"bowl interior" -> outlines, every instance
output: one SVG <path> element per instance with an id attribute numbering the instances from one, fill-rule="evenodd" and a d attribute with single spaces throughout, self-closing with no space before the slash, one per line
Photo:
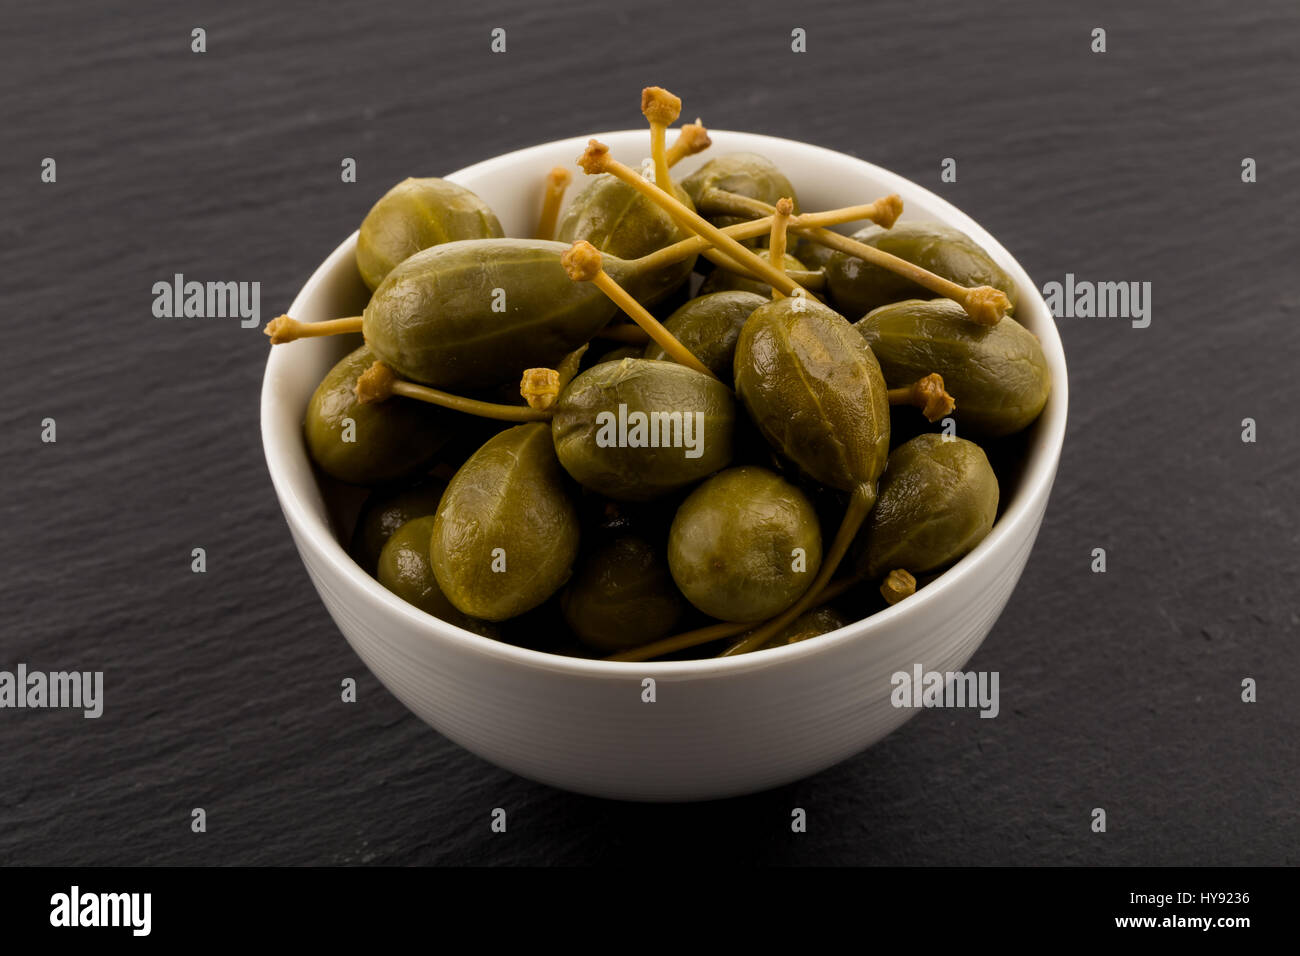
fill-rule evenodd
<path id="1" fill-rule="evenodd" d="M 976 549 L 910 599 L 817 639 L 755 654 L 708 660 L 625 664 L 566 657 L 522 648 L 481 637 L 429 616 L 393 596 L 351 560 L 339 538 L 347 533 L 365 492 L 339 484 L 321 485 L 308 459 L 300 424 L 312 392 L 331 366 L 361 342 L 359 336 L 310 339 L 270 350 L 263 389 L 261 420 L 268 467 L 288 523 L 300 548 L 310 548 L 315 558 L 327 561 L 392 613 L 417 620 L 431 638 L 471 643 L 485 654 L 520 659 L 540 667 L 601 674 L 622 673 L 633 666 L 640 674 L 706 672 L 768 666 L 841 640 L 859 639 L 926 601 L 937 600 L 959 577 L 976 572 L 982 556 L 1005 540 L 1035 532 L 1036 503 L 1047 499 L 1064 436 L 1068 397 L 1065 359 L 1055 323 L 1032 280 L 999 242 L 951 204 L 908 180 L 861 160 L 815 146 L 757 134 L 712 130 L 713 148 L 674 167 L 675 175 L 684 175 L 718 154 L 742 151 L 762 153 L 780 166 L 796 187 L 802 208 L 816 210 L 864 202 L 893 192 L 904 199 L 903 220 L 934 220 L 963 231 L 979 244 L 1012 276 L 1018 287 L 1017 319 L 1039 338 L 1053 377 L 1053 389 L 1041 417 L 1022 437 L 1023 459 L 1008 473 L 1001 472 L 1003 505 L 994 529 Z M 585 136 L 540 145 L 489 159 L 445 176 L 477 193 L 496 213 L 507 235 L 529 235 L 535 224 L 544 176 L 553 165 L 571 167 L 589 139 Z M 311 277 L 288 310 L 296 319 L 312 322 L 360 313 L 369 297 L 354 263 L 355 233 L 338 246 Z M 620 161 L 638 166 L 649 148 L 644 129 L 598 134 Z M 583 175 L 576 170 L 570 198 L 581 188 Z"/>

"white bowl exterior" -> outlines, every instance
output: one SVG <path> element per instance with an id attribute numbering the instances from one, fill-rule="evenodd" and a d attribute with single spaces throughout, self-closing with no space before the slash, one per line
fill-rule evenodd
<path id="1" fill-rule="evenodd" d="M 891 705 L 891 675 L 916 665 L 939 672 L 961 669 L 992 628 L 1024 568 L 1047 505 L 1065 430 L 1068 379 L 1054 320 L 1029 277 L 996 240 L 954 207 L 921 187 L 861 160 L 805 144 L 752 134 L 712 130 L 713 149 L 680 165 L 679 173 L 724 152 L 753 151 L 770 157 L 794 182 L 804 209 L 832 208 L 896 192 L 905 200 L 904 219 L 939 220 L 968 234 L 1005 268 L 1018 285 L 1017 319 L 1040 337 L 1053 375 L 1053 392 L 1036 429 L 1019 487 L 992 531 L 976 550 L 912 598 L 827 636 L 776 650 L 719 660 L 624 664 L 548 655 L 481 638 L 425 614 L 392 595 L 358 567 L 335 539 L 301 439 L 301 419 L 311 392 L 344 347 L 338 341 L 308 340 L 271 350 L 262 394 L 262 428 L 269 470 L 298 551 L 329 613 L 362 660 L 407 707 L 441 733 L 481 757 L 523 776 L 585 794 L 631 800 L 698 800 L 738 795 L 787 783 L 831 766 L 880 740 L 916 713 Z M 554 165 L 570 166 L 586 144 L 586 137 L 535 146 L 469 167 L 447 177 L 472 189 L 495 210 L 509 236 L 530 234 L 545 172 Z M 365 301 L 353 260 L 355 233 L 313 275 L 288 311 L 305 322 L 356 313 Z M 619 159 L 637 165 L 646 150 L 647 134 L 637 130 L 599 135 Z M 656 680 L 655 703 L 642 702 L 642 680 Z"/>

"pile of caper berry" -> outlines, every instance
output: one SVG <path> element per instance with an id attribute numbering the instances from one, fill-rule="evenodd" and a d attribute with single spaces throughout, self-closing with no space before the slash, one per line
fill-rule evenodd
<path id="1" fill-rule="evenodd" d="M 309 336 L 359 333 L 364 341 L 330 370 L 312 396 L 303 424 L 306 449 L 325 481 L 372 487 L 351 537 L 354 559 L 395 594 L 446 622 L 494 638 L 561 653 L 629 660 L 750 652 L 815 637 L 906 598 L 981 542 L 999 514 L 999 474 L 989 459 L 1014 461 L 1020 450 L 1012 437 L 1036 421 L 1052 387 L 1039 340 L 1013 318 L 1017 290 L 1011 278 L 971 238 L 937 223 L 903 221 L 897 195 L 823 212 L 801 212 L 795 186 L 769 159 L 748 152 L 716 156 L 678 182 L 670 174 L 676 162 L 711 145 L 699 120 L 667 142 L 681 102 L 660 87 L 642 91 L 652 153 L 644 172 L 622 165 L 595 139 L 578 162 L 591 179 L 566 206 L 567 170 L 545 175 L 536 236 L 508 239 L 490 208 L 468 189 L 438 178 L 406 179 L 378 200 L 361 224 L 355 262 L 371 296 L 362 316 L 308 324 L 281 315 L 266 330 L 275 345 Z M 868 221 L 850 237 L 829 227 Z"/>

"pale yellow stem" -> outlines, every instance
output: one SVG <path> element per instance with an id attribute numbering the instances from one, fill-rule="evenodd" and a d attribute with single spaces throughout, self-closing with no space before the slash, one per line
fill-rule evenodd
<path id="1" fill-rule="evenodd" d="M 892 254 L 828 230 L 823 230 L 824 236 L 819 234 L 813 237 L 821 244 L 864 260 L 910 279 L 914 282 L 941 296 L 959 302 L 973 322 L 988 326 L 996 325 L 1010 309 L 1010 300 L 1004 292 L 989 286 L 967 287 L 958 284 Z"/>
<path id="2" fill-rule="evenodd" d="M 568 170 L 562 167 L 555 167 L 547 175 L 541 212 L 535 236 L 539 239 L 550 240 L 554 239 L 559 214 L 565 193 L 571 180 L 571 175 Z"/>
<path id="3" fill-rule="evenodd" d="M 675 141 L 668 151 L 667 156 L 667 162 L 670 167 L 676 165 L 681 159 L 700 152 L 707 148 L 711 145 L 711 140 L 701 120 L 698 117 L 694 123 L 682 125 Z"/>
<path id="4" fill-rule="evenodd" d="M 614 303 L 632 318 L 667 355 L 677 362 L 716 379 L 716 375 L 667 330 L 659 321 L 602 269 L 592 280 Z"/>
<path id="5" fill-rule="evenodd" d="M 784 272 L 784 261 L 786 250 L 787 229 L 793 210 L 793 201 L 788 198 L 780 198 L 777 204 L 773 215 L 769 243 L 769 259 L 774 267 Z M 782 294 L 775 287 L 772 291 L 772 299 L 782 298 Z"/>
<path id="6" fill-rule="evenodd" d="M 824 228 L 813 228 L 799 216 L 790 227 L 821 244 L 864 260 L 903 276 L 943 297 L 952 299 L 962 305 L 972 320 L 983 325 L 995 325 L 1010 308 L 1010 299 L 1002 292 L 990 286 L 968 287 L 960 285 L 906 260 Z M 732 214 L 771 215 L 776 211 L 774 207 L 759 200 L 721 190 L 714 189 L 701 199 L 701 207 L 712 208 Z M 902 210 L 901 200 L 891 196 L 897 201 L 897 212 L 892 220 L 878 223 L 889 228 Z M 716 205 L 709 207 L 708 200 L 712 200 Z"/>
<path id="7" fill-rule="evenodd" d="M 548 421 L 553 417 L 553 410 L 543 410 L 527 407 L 490 403 L 468 398 L 397 378 L 393 369 L 382 362 L 377 361 L 358 378 L 355 390 L 358 400 L 364 404 L 372 404 L 385 401 L 395 395 L 439 406 L 467 414 L 496 420 L 521 422 Z"/>
<path id="8" fill-rule="evenodd" d="M 862 220 L 876 221 L 889 215 L 895 196 L 868 203 L 814 213 L 806 213 L 792 218 L 792 223 L 807 224 L 811 227 L 829 226 Z M 650 270 L 679 261 L 693 255 L 700 254 L 712 248 L 709 240 L 699 236 L 694 236 L 665 247 L 635 261 L 639 268 Z M 752 238 L 769 233 L 773 217 L 767 216 L 748 222 L 735 224 L 722 229 L 724 233 L 737 240 Z M 733 263 L 725 268 L 757 278 L 752 272 Z"/>
<path id="9" fill-rule="evenodd" d="M 363 320 L 361 316 L 336 319 L 313 323 L 303 323 L 285 314 L 272 319 L 263 331 L 271 340 L 271 345 L 280 345 L 303 338 L 328 336 L 362 332 Z"/>
<path id="10" fill-rule="evenodd" d="M 671 194 L 673 188 L 667 155 L 666 134 L 668 126 L 680 116 L 681 100 L 661 87 L 648 87 L 642 90 L 642 111 L 650 126 L 651 140 L 651 154 L 654 161 L 656 184 L 660 189 Z"/>
<path id="11" fill-rule="evenodd" d="M 561 256 L 561 262 L 571 280 L 592 282 L 617 306 L 636 322 L 674 361 L 716 379 L 716 375 L 710 370 L 679 341 L 643 306 L 603 270 L 601 253 L 591 243 L 579 239 Z"/>
<path id="12" fill-rule="evenodd" d="M 682 226 L 709 240 L 711 244 L 725 252 L 738 262 L 758 274 L 763 280 L 789 296 L 802 288 L 782 272 L 773 268 L 770 263 L 679 202 L 675 196 L 647 182 L 635 171 L 610 157 L 606 146 L 593 139 L 579 162 L 587 173 L 608 172 L 662 208 Z"/>

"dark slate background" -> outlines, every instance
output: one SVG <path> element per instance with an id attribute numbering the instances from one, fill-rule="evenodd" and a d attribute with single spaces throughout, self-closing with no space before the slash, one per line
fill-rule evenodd
<path id="1" fill-rule="evenodd" d="M 790 4 L 365 3 L 337 7 L 241 2 L 76 4 L 8 3 L 0 17 L 3 382 L 0 668 L 105 670 L 107 711 L 97 722 L 67 711 L 0 711 L 0 864 L 578 863 L 627 861 L 897 864 L 1297 863 L 1297 554 L 1297 207 L 1300 8 L 1291 0 L 1231 4 L 834 2 Z M 574 796 L 514 778 L 430 732 L 369 676 L 324 613 L 295 554 L 266 475 L 256 418 L 266 339 L 232 319 L 168 323 L 151 317 L 152 283 L 173 276 L 262 282 L 263 318 L 276 314 L 387 186 L 553 138 L 639 124 L 638 91 L 647 83 L 668 86 L 711 125 L 790 136 L 868 158 L 942 193 L 994 232 L 1041 283 L 1064 277 L 1153 282 L 1153 325 L 1137 331 L 1122 320 L 1061 319 L 1072 388 L 1070 429 L 1051 505 L 1028 570 L 999 624 L 970 666 L 1002 673 L 1002 718 L 928 711 L 872 750 L 808 781 L 744 799 L 687 806 L 625 805 Z M 358 158 L 360 183 L 339 183 L 341 157 Z M 339 681 L 358 677 L 360 703 L 340 704 Z M 489 812 L 508 808 L 509 834 L 489 833 Z M 792 806 L 809 810 L 808 833 L 789 833 Z M 944 156 L 958 158 L 958 184 L 938 182 Z M 1108 29 L 1109 53 L 1089 52 L 1092 27 Z M 488 52 L 494 26 L 508 29 L 508 54 Z M 1109 573 L 1089 573 L 1092 548 L 1107 548 Z M 57 158 L 58 184 L 39 182 L 42 157 Z M 793 26 L 808 30 L 807 55 L 788 50 Z M 1258 159 L 1259 183 L 1240 182 L 1242 157 Z M 190 573 L 192 547 L 207 548 L 208 574 Z M 1089 832 L 1089 811 L 1107 809 L 1109 833 Z M 207 28 L 208 53 L 190 53 L 192 27 Z M 1245 676 L 1259 681 L 1259 703 L 1239 702 Z M 45 416 L 58 419 L 57 445 L 38 439 Z M 1245 416 L 1259 420 L 1258 444 L 1240 442 Z M 190 833 L 194 806 L 207 809 L 209 832 Z"/>

